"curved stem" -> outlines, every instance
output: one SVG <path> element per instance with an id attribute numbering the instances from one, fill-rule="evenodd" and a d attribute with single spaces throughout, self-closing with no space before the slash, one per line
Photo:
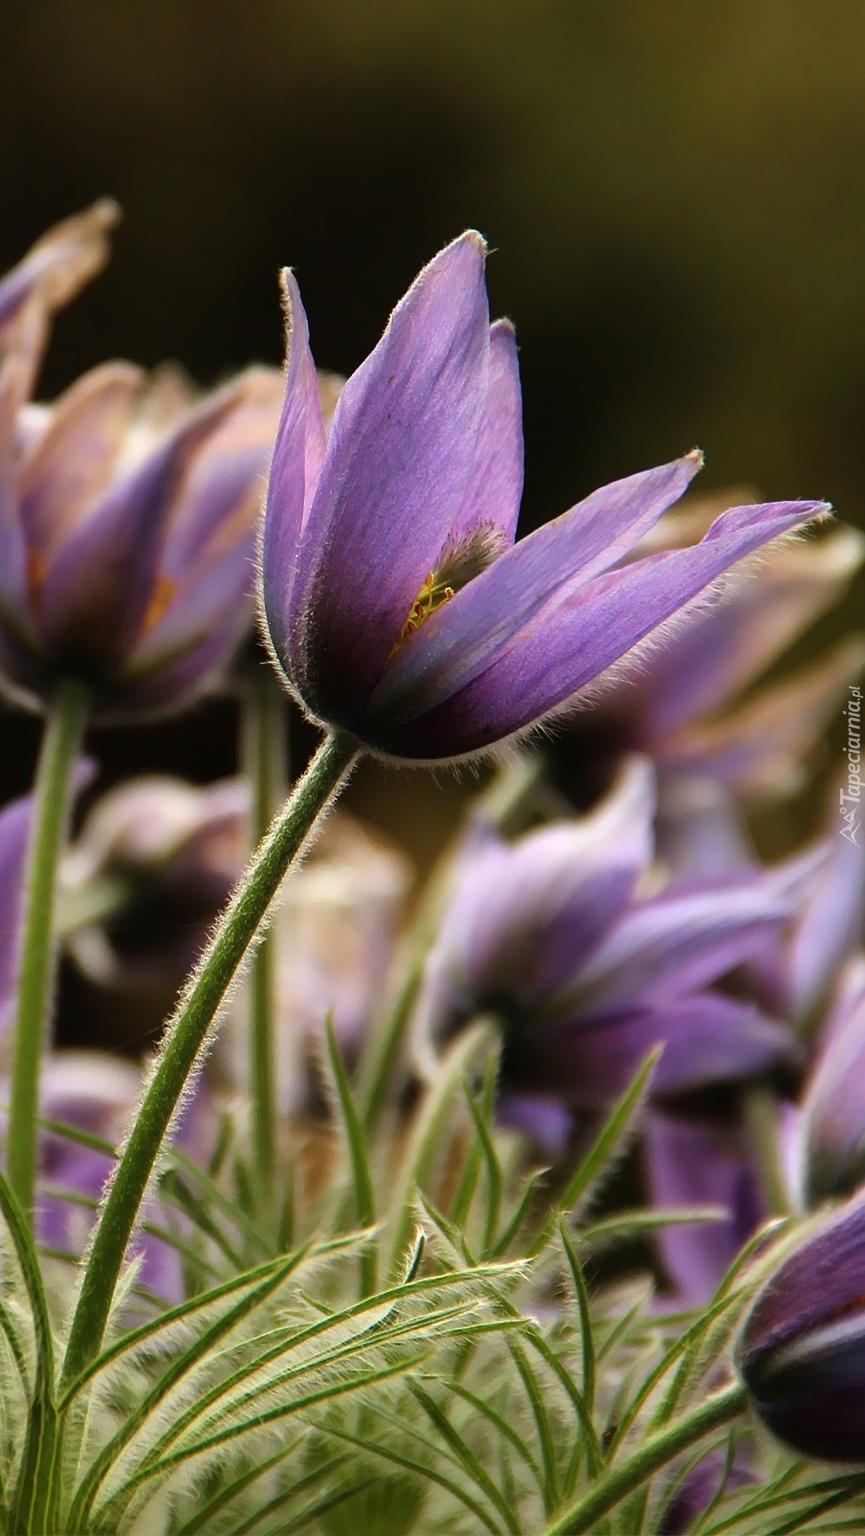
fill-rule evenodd
<path id="1" fill-rule="evenodd" d="M 19 959 L 8 1138 L 8 1178 L 24 1211 L 32 1208 L 36 1154 L 39 1078 L 41 1059 L 52 995 L 57 953 L 55 922 L 57 874 L 60 854 L 67 835 L 71 798 L 71 773 L 84 730 L 88 693 L 80 683 L 69 678 L 59 685 L 48 711 L 37 772 L 27 859 L 24 911 Z"/>
<path id="2" fill-rule="evenodd" d="M 249 1086 L 251 1102 L 251 1139 L 257 1198 L 264 1209 L 272 1207 L 276 1162 L 276 1106 L 274 1013 L 276 1002 L 276 940 L 272 930 L 265 934 L 252 959 L 249 976 Z M 285 797 L 288 778 L 286 695 L 269 664 L 262 662 L 248 681 L 243 710 L 243 756 L 251 790 L 251 813 L 253 847 L 262 840 Z"/>
<path id="3" fill-rule="evenodd" d="M 343 782 L 359 749 L 355 737 L 340 731 L 325 740 L 253 859 L 220 921 L 210 943 L 182 995 L 113 1178 L 94 1236 L 70 1330 L 60 1386 L 67 1387 L 99 1351 L 123 1259 L 156 1161 L 188 1077 L 193 1070 L 222 1001 L 277 892 L 287 870 L 319 816 Z"/>
<path id="4" fill-rule="evenodd" d="M 598 1478 L 587 1493 L 547 1527 L 543 1536 L 578 1536 L 593 1529 L 596 1522 L 656 1472 L 713 1430 L 739 1416 L 747 1405 L 747 1394 L 744 1385 L 736 1381 L 706 1399 L 694 1409 L 644 1441 L 631 1457 Z"/>

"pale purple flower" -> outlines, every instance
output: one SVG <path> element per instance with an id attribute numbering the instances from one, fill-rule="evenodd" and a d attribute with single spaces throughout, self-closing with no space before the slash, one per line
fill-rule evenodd
<path id="1" fill-rule="evenodd" d="M 47 337 L 48 324 L 54 312 L 70 301 L 82 287 L 102 269 L 108 258 L 108 236 L 120 213 L 113 201 L 102 199 L 84 211 L 60 222 L 38 240 L 19 263 L 0 280 L 0 353 L 13 339 L 20 366 L 23 360 L 32 379 Z"/>
<path id="2" fill-rule="evenodd" d="M 277 371 L 255 367 L 198 402 L 169 370 L 149 379 L 131 363 L 108 363 L 81 377 L 51 408 L 26 404 L 29 381 L 14 334 L 0 372 L 0 683 L 19 701 L 38 708 L 62 675 L 78 675 L 91 689 L 93 716 L 102 721 L 164 712 L 184 706 L 218 676 L 251 624 L 254 529 L 277 420 L 281 384 Z"/>
<path id="3" fill-rule="evenodd" d="M 652 890 L 653 775 L 645 760 L 633 760 L 606 801 L 582 820 L 545 826 L 508 844 L 489 830 L 479 831 L 460 861 L 450 902 L 429 959 L 418 1019 L 419 1042 L 428 1049 L 476 1016 L 493 1015 L 504 1033 L 503 1083 L 508 1094 L 548 1094 L 576 1111 L 599 1111 L 625 1087 L 651 1046 L 665 1045 L 653 1084 L 658 1097 L 679 1096 L 710 1085 L 744 1080 L 795 1060 L 796 1050 L 788 1030 L 753 1003 L 721 990 L 717 984 L 787 923 L 813 870 L 810 860 L 720 881 L 677 882 Z"/>
<path id="4" fill-rule="evenodd" d="M 837 603 L 862 563 L 865 539 L 856 529 L 842 525 L 825 529 L 817 539 L 783 541 L 768 551 L 756 567 L 725 582 L 709 602 L 695 608 L 687 623 L 671 629 L 625 676 L 609 678 L 589 709 L 575 714 L 550 748 L 553 771 L 560 786 L 582 799 L 624 751 L 639 751 L 651 755 L 665 781 L 705 779 L 725 785 L 740 798 L 786 795 L 803 786 L 805 761 L 865 661 L 863 636 L 848 637 L 811 664 L 765 681 L 766 672 L 822 613 Z M 707 528 L 723 499 L 710 498 L 668 513 L 634 552 L 639 556 L 689 544 Z"/>
<path id="5" fill-rule="evenodd" d="M 307 860 L 285 883 L 273 927 L 276 945 L 276 983 L 275 988 L 277 1093 L 281 1113 L 322 1105 L 322 1064 L 326 1021 L 330 1018 L 344 1058 L 353 1065 L 382 1000 L 412 874 L 407 859 L 391 840 L 342 809 L 328 819 Z M 218 1059 L 235 1083 L 246 1084 L 248 1052 L 248 1013 L 242 993 L 225 1038 L 228 1054 L 218 1047 Z"/>
<path id="6" fill-rule="evenodd" d="M 666 1275 L 673 1288 L 677 1305 L 700 1307 L 707 1305 L 740 1249 L 768 1214 L 748 1128 L 736 1106 L 710 1113 L 666 1112 L 656 1107 L 645 1117 L 642 1146 L 649 1201 L 656 1208 L 670 1212 L 679 1207 L 715 1207 L 726 1212 L 725 1219 L 694 1225 L 669 1223 L 658 1232 L 657 1242 Z"/>
<path id="7" fill-rule="evenodd" d="M 76 897 L 85 899 L 88 889 L 116 891 L 116 910 L 74 929 L 66 942 L 80 969 L 97 984 L 136 991 L 178 987 L 203 948 L 211 927 L 241 872 L 248 855 L 250 838 L 249 787 L 243 779 L 230 779 L 200 787 L 167 775 L 149 775 L 126 781 L 102 796 L 91 809 L 64 863 L 64 888 L 74 910 Z"/>
<path id="8" fill-rule="evenodd" d="M 427 265 L 394 312 L 382 340 L 346 384 L 326 434 L 298 289 L 290 272 L 285 278 L 289 344 L 285 401 L 270 478 L 262 551 L 263 608 L 274 656 L 299 700 L 317 721 L 351 730 L 370 747 L 395 758 L 432 760 L 474 753 L 527 728 L 578 693 L 741 558 L 824 510 L 817 502 L 788 502 L 728 509 L 695 547 L 663 551 L 622 566 L 644 535 L 684 490 L 701 462 L 696 454 L 606 487 L 515 546 L 513 542 L 522 489 L 521 409 L 514 333 L 505 321 L 490 326 L 484 278 L 485 242 L 469 231 Z"/>

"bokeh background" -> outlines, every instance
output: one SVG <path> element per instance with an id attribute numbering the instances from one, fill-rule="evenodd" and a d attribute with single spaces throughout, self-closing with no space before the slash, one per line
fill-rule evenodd
<path id="1" fill-rule="evenodd" d="M 467 224 L 481 228 L 495 249 L 488 269 L 493 309 L 515 319 L 522 350 L 528 460 L 524 528 L 559 512 L 596 485 L 699 445 L 707 452 L 706 489 L 744 482 L 766 496 L 828 496 L 850 522 L 865 519 L 865 7 L 857 0 L 371 0 L 29 0 L 4 14 L 0 260 L 7 267 L 45 226 L 103 193 L 115 196 L 125 209 L 111 269 L 60 319 L 42 385 L 48 395 L 103 356 L 122 354 L 148 364 L 176 357 L 204 384 L 255 358 L 278 362 L 282 352 L 276 269 L 291 262 L 302 284 L 319 364 L 348 372 L 376 340 L 388 311 L 424 260 Z M 235 748 L 232 704 L 218 700 L 157 731 L 106 734 L 94 743 L 106 783 L 126 772 L 170 765 L 203 781 L 232 770 Z M 461 793 L 449 778 L 404 774 L 398 783 L 370 768 L 353 789 L 356 803 L 411 842 L 422 862 Z M 3 795 L 22 791 L 30 780 L 37 726 L 3 713 Z M 856 620 L 862 587 L 817 633 L 819 643 Z"/>

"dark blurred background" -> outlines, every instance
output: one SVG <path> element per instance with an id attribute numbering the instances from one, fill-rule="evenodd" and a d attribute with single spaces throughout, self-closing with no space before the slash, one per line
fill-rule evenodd
<path id="1" fill-rule="evenodd" d="M 276 269 L 291 262 L 300 277 L 319 365 L 348 372 L 376 340 L 388 311 L 425 259 L 468 224 L 482 229 L 495 249 L 488 269 L 493 309 L 515 319 L 522 348 L 528 458 L 524 528 L 559 512 L 595 485 L 701 445 L 707 453 L 705 488 L 747 483 L 766 496 L 828 496 L 849 521 L 865 520 L 865 6 L 848 0 L 441 0 L 30 0 L 5 12 L 0 263 L 8 267 L 46 226 L 105 192 L 125 209 L 112 266 L 60 319 L 41 388 L 50 396 L 91 363 L 118 353 L 145 363 L 176 357 L 204 384 L 253 359 L 281 359 Z M 207 780 L 234 767 L 233 708 L 218 701 L 156 731 L 104 734 L 94 744 L 108 782 L 128 771 L 170 766 Z M 354 801 L 426 851 L 452 815 L 457 791 L 448 779 L 404 774 L 395 796 L 392 777 L 371 769 L 359 778 Z M 4 713 L 4 794 L 27 787 L 36 743 L 36 723 Z M 856 598 L 820 629 L 821 640 L 856 619 Z"/>

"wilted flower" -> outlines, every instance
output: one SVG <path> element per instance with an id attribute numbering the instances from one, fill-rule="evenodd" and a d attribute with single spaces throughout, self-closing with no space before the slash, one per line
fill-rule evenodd
<path id="1" fill-rule="evenodd" d="M 64 866 L 65 895 L 73 913 L 77 896 L 87 904 L 89 894 L 105 893 L 107 912 L 73 929 L 67 944 L 83 972 L 100 984 L 136 990 L 180 984 L 204 946 L 210 928 L 243 868 L 249 845 L 249 787 L 242 779 L 232 779 L 201 787 L 168 776 L 150 775 L 125 782 L 102 797 L 90 812 Z"/>
<path id="2" fill-rule="evenodd" d="M 865 1462 L 865 1286 L 865 1195 L 845 1205 L 822 1229 L 811 1235 L 781 1264 L 761 1291 L 745 1323 L 737 1352 L 739 1368 L 761 1420 L 782 1440 L 802 1454 L 827 1461 Z"/>
<path id="3" fill-rule="evenodd" d="M 645 760 L 632 760 L 609 798 L 583 820 L 549 825 L 508 844 L 490 832 L 480 832 L 458 870 L 453 895 L 430 958 L 418 1016 L 422 1039 L 441 1040 L 474 1016 L 491 1014 L 501 1022 L 505 1039 L 503 1081 L 510 1093 L 545 1093 L 575 1109 L 600 1109 L 623 1089 L 652 1045 L 665 1044 L 654 1082 L 657 1095 L 678 1095 L 715 1083 L 737 1081 L 788 1062 L 796 1054 L 788 1031 L 750 1002 L 719 991 L 713 985 L 756 949 L 788 919 L 809 868 L 786 866 L 720 882 L 672 884 L 652 894 L 652 773 Z"/>
<path id="4" fill-rule="evenodd" d="M 504 321 L 490 327 L 484 279 L 484 242 L 470 231 L 441 252 L 422 272 L 394 312 L 381 341 L 345 386 L 326 435 L 299 293 L 290 272 L 285 277 L 289 343 L 286 395 L 270 479 L 262 549 L 263 608 L 275 659 L 311 717 L 357 734 L 369 747 L 396 758 L 435 760 L 476 752 L 530 726 L 589 684 L 743 556 L 824 510 L 817 502 L 789 502 L 727 510 L 696 547 L 670 550 L 621 566 L 649 528 L 685 489 L 700 463 L 698 454 L 606 487 L 512 548 L 522 488 L 521 412 L 514 333 Z"/>

